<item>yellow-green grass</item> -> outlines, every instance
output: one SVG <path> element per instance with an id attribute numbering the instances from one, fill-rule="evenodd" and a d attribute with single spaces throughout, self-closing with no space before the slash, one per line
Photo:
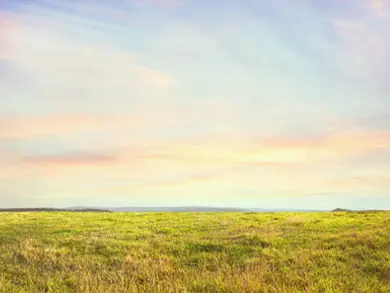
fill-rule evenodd
<path id="1" fill-rule="evenodd" d="M 390 292 L 390 213 L 383 212 L 369 213 L 73 213 L 54 213 L 0 213 L 0 292 L 108 292 L 324 292 Z"/>

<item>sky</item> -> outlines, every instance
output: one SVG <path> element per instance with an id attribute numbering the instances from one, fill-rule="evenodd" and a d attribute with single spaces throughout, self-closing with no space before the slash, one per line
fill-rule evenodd
<path id="1" fill-rule="evenodd" d="M 185 206 L 189 205 L 298 209 L 390 209 L 390 0 L 280 0 L 111 0 L 0 0 L 0 207 L 137 206 Z"/>

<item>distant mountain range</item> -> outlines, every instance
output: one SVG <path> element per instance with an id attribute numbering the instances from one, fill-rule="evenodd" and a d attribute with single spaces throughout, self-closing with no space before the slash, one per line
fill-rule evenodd
<path id="1" fill-rule="evenodd" d="M 102 208 L 110 210 L 114 212 L 320 212 L 320 210 L 293 209 L 272 209 L 250 208 L 243 208 L 221 207 L 194 206 L 181 206 L 177 207 L 173 206 L 169 207 L 135 207 L 130 206 L 128 207 L 124 207 Z M 82 209 L 86 209 L 89 207 L 85 207 L 74 207 L 68 208 L 74 210 Z"/>
<path id="2" fill-rule="evenodd" d="M 67 208 L 63 209 L 49 208 L 10 208 L 8 209 L 0 209 L 0 212 L 112 212 L 111 210 L 103 209 L 90 208 L 76 209 Z"/>
<path id="3" fill-rule="evenodd" d="M 328 212 L 324 210 L 300 209 L 272 209 L 250 208 L 242 208 L 220 207 L 191 206 L 173 207 L 131 207 L 133 206 L 125 207 L 97 207 L 79 206 L 74 207 L 64 208 L 6 208 L 0 209 L 0 212 L 247 212 L 259 213 L 274 212 Z M 359 211 L 338 208 L 330 211 L 331 212 L 380 212 L 383 210 L 363 210 Z"/>
<path id="4" fill-rule="evenodd" d="M 66 212 L 319 212 L 319 210 L 290 209 L 270 209 L 248 208 L 246 209 L 242 208 L 220 207 L 210 207 L 194 206 L 172 207 L 115 207 L 111 208 L 105 207 L 93 207 L 78 206 L 72 207 L 59 209 L 55 208 L 20 208 L 4 209 L 0 209 L 0 212 L 56 212 L 54 211 L 61 212 L 59 211 Z"/>
<path id="5" fill-rule="evenodd" d="M 236 208 L 228 208 L 206 207 L 193 207 L 189 206 L 187 207 L 122 207 L 114 208 L 110 209 L 116 212 L 245 212 L 248 210 Z"/>
<path id="6" fill-rule="evenodd" d="M 91 207 L 77 206 L 79 207 L 59 208 L 6 208 L 0 209 L 0 212 L 143 212 L 141 213 L 150 212 L 233 212 L 256 213 L 283 212 L 355 212 L 360 213 L 379 212 L 383 212 L 386 210 L 351 210 L 339 208 L 330 211 L 305 209 L 278 209 L 242 208 L 220 207 L 185 206 L 181 207 L 112 207 L 114 208 L 106 207 Z"/>

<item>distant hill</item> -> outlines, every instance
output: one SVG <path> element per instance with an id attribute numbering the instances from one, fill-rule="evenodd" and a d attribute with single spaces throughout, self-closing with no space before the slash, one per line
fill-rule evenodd
<path id="1" fill-rule="evenodd" d="M 377 213 L 386 212 L 386 210 L 352 210 L 340 208 L 337 208 L 331 211 L 332 212 L 342 212 L 359 213 Z"/>
<path id="2" fill-rule="evenodd" d="M 216 207 L 198 206 L 191 206 L 173 207 L 175 206 L 167 207 L 122 207 L 97 207 L 79 206 L 74 207 L 62 208 L 18 208 L 0 209 L 0 212 L 252 212 L 256 213 L 277 212 L 324 212 L 320 210 L 290 209 L 271 209 L 249 208 Z M 342 209 L 337 209 L 337 211 L 342 211 Z"/>
<path id="3" fill-rule="evenodd" d="M 247 212 L 250 210 L 245 209 L 233 208 L 229 208 L 209 207 L 205 207 L 189 206 L 187 207 L 122 207 L 114 208 L 110 209 L 113 211 L 120 212 Z"/>
<path id="4" fill-rule="evenodd" d="M 326 212 L 323 210 L 305 209 L 264 209 L 256 208 L 252 208 L 248 210 L 252 212 Z"/>
<path id="5" fill-rule="evenodd" d="M 341 208 L 337 208 L 333 210 L 331 211 L 333 212 L 348 212 L 351 210 Z"/>
<path id="6" fill-rule="evenodd" d="M 249 208 L 241 208 L 223 207 L 191 206 L 173 207 L 175 206 L 167 207 L 139 207 L 141 206 L 135 207 L 130 206 L 128 207 L 124 207 L 102 208 L 104 209 L 108 209 L 115 212 L 321 212 L 318 210 L 292 209 L 288 210 L 289 209 L 271 209 Z M 84 209 L 87 207 L 74 207 L 70 209 Z"/>
<path id="7" fill-rule="evenodd" d="M 47 208 L 11 208 L 7 209 L 0 209 L 0 212 L 111 212 L 113 211 L 102 209 L 91 208 L 77 209 L 65 209 Z"/>

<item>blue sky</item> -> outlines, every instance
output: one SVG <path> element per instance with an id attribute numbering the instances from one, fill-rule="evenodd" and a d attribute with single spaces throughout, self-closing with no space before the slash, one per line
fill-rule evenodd
<path id="1" fill-rule="evenodd" d="M 390 3 L 378 0 L 344 1 L 195 1 L 183 0 L 55 1 L 51 0 L 31 1 L 3 0 L 0 4 L 0 197 L 2 206 L 143 205 L 196 205 L 320 208 L 390 208 L 390 152 L 390 84 Z"/>

